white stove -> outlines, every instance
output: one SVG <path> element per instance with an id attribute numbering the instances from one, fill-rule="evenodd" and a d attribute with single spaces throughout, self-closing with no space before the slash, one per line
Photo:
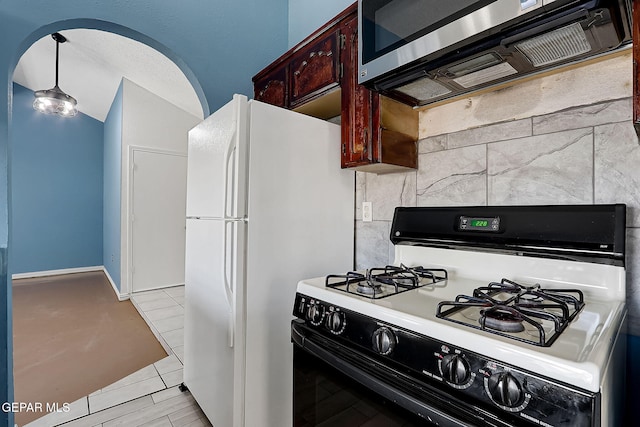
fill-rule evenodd
<path id="1" fill-rule="evenodd" d="M 440 425 L 563 425 L 618 426 L 622 411 L 625 346 L 621 333 L 625 321 L 624 205 L 601 205 L 593 206 L 440 208 L 397 208 L 391 233 L 395 248 L 395 265 L 299 281 L 294 314 L 305 322 L 307 341 L 313 341 L 314 332 L 334 341 L 338 352 L 352 350 L 368 360 L 365 364 L 381 366 L 376 378 L 384 377 L 384 365 L 404 380 L 399 388 L 392 380 L 388 388 L 409 391 L 409 402 L 393 396 L 393 391 L 380 391 L 380 385 L 373 387 L 392 401 L 423 418 Z M 447 412 L 449 400 L 457 410 Z"/>

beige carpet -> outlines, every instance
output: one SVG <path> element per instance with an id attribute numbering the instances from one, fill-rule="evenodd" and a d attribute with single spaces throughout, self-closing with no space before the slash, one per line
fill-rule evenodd
<path id="1" fill-rule="evenodd" d="M 103 272 L 91 272 L 47 277 L 13 280 L 14 377 L 15 391 L 15 402 L 40 403 L 44 406 L 48 403 L 71 403 L 165 357 L 166 353 L 130 301 L 118 301 L 112 288 Z M 20 426 L 46 414 L 27 412 L 16 414 L 16 423 Z"/>

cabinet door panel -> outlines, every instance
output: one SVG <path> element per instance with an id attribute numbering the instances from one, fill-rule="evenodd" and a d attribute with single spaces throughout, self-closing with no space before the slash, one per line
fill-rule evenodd
<path id="1" fill-rule="evenodd" d="M 255 82 L 254 87 L 254 99 L 270 104 L 282 107 L 287 107 L 287 87 L 286 83 L 287 79 L 287 68 L 284 66 L 276 69 L 261 79 Z"/>
<path id="2" fill-rule="evenodd" d="M 338 31 L 331 33 L 315 42 L 311 43 L 308 47 L 296 53 L 291 63 L 291 79 L 290 102 L 291 106 L 295 106 L 308 100 L 318 93 L 325 92 L 333 86 L 339 86 L 339 56 Z"/>

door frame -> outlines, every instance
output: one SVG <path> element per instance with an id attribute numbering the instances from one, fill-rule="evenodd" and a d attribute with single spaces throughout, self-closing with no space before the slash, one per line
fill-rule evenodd
<path id="1" fill-rule="evenodd" d="M 121 277 L 126 277 L 126 283 L 121 283 L 121 294 L 131 297 L 133 291 L 133 230 L 132 223 L 134 182 L 133 178 L 134 168 L 134 155 L 136 151 L 149 153 L 189 158 L 187 152 L 175 150 L 171 150 L 151 147 L 134 145 L 129 145 L 128 156 L 128 164 L 127 179 L 128 183 L 126 201 L 127 199 L 126 216 L 126 264 L 126 274 L 122 274 Z"/>

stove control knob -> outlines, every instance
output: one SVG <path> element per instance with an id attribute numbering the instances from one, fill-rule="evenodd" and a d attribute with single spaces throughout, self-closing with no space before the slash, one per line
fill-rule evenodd
<path id="1" fill-rule="evenodd" d="M 523 400 L 523 392 L 520 383 L 513 375 L 508 372 L 498 372 L 489 377 L 485 384 L 487 391 L 494 402 L 500 406 L 507 408 L 515 408 L 522 404 Z"/>
<path id="2" fill-rule="evenodd" d="M 446 381 L 454 385 L 459 386 L 467 383 L 471 377 L 470 367 L 467 361 L 461 355 L 455 354 L 446 354 L 441 361 L 441 373 Z"/>
<path id="3" fill-rule="evenodd" d="M 345 314 L 339 311 L 334 311 L 327 315 L 326 321 L 326 325 L 329 330 L 333 333 L 337 335 L 341 334 L 344 330 L 346 323 Z"/>
<path id="4" fill-rule="evenodd" d="M 323 306 L 317 303 L 311 303 L 308 308 L 306 315 L 307 319 L 312 325 L 317 326 L 321 324 L 325 314 L 325 311 Z"/>
<path id="5" fill-rule="evenodd" d="M 382 355 L 387 355 L 391 354 L 395 347 L 397 341 L 395 335 L 393 331 L 387 327 L 379 327 L 373 334 L 372 338 L 373 350 Z"/>

